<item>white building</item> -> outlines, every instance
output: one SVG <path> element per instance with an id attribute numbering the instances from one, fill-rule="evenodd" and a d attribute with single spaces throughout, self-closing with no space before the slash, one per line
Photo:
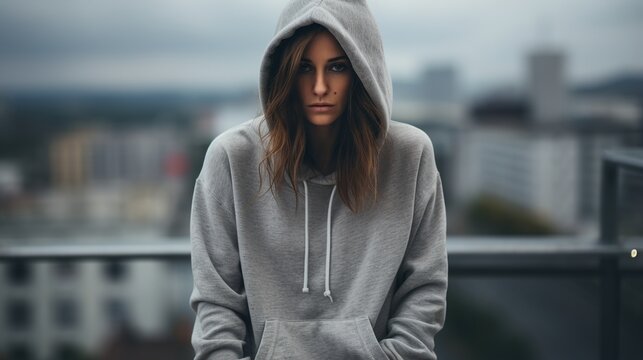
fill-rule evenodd
<path id="1" fill-rule="evenodd" d="M 177 294 L 176 267 L 166 262 L 149 260 L 121 261 L 107 261 L 81 260 L 77 261 L 54 262 L 48 261 L 0 263 L 0 358 L 4 353 L 9 359 L 16 358 L 49 359 L 55 358 L 69 348 L 77 349 L 88 354 L 96 354 L 102 351 L 106 341 L 126 323 L 137 334 L 144 337 L 160 337 L 169 331 L 172 314 L 177 314 L 177 308 L 187 311 L 189 292 L 181 287 L 182 294 Z M 179 281 L 191 285 L 191 278 Z"/>
<path id="2" fill-rule="evenodd" d="M 556 124 L 530 124 L 523 119 L 515 118 L 492 124 L 477 123 L 463 129 L 459 138 L 457 168 L 454 176 L 457 186 L 458 203 L 464 204 L 481 194 L 489 194 L 543 216 L 561 229 L 593 237 L 598 236 L 598 224 L 602 168 L 602 154 L 607 150 L 641 145 L 641 132 L 640 127 L 604 119 L 575 119 Z M 636 197 L 641 194 L 629 194 Z"/>
<path id="3" fill-rule="evenodd" d="M 576 226 L 578 217 L 578 195 L 577 191 L 578 177 L 579 152 L 578 140 L 570 133 L 534 133 L 517 128 L 498 126 L 473 127 L 462 133 L 459 154 L 457 176 L 459 201 L 464 202 L 481 194 L 487 194 L 495 196 L 539 215 L 561 228 L 571 230 Z"/>

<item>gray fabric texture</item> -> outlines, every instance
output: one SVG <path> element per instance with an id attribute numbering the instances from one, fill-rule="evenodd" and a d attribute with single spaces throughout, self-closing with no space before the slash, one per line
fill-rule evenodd
<path id="1" fill-rule="evenodd" d="M 364 0 L 336 0 L 308 1 L 296 0 L 286 5 L 262 62 L 259 86 L 262 106 L 265 100 L 268 64 L 276 46 L 298 27 L 315 22 L 324 25 L 336 36 L 369 94 L 386 116 L 386 128 L 379 141 L 378 199 L 376 205 L 354 214 L 333 191 L 336 174 L 320 175 L 302 165 L 302 175 L 297 184 L 300 194 L 304 194 L 306 179 L 308 212 L 301 196 L 296 207 L 294 192 L 285 185 L 273 193 L 266 191 L 267 175 L 263 172 L 263 187 L 259 193 L 259 164 L 265 153 L 259 134 L 269 131 L 262 115 L 229 129 L 213 139 L 207 150 L 202 168 L 196 180 L 192 202 L 190 229 L 194 286 L 189 302 L 196 315 L 192 338 L 197 359 L 257 359 L 324 359 L 389 360 L 436 359 L 434 339 L 445 323 L 448 268 L 446 248 L 446 215 L 440 174 L 436 167 L 433 145 L 428 135 L 414 126 L 391 119 L 392 89 L 378 28 Z M 308 226 L 307 292 L 303 292 L 305 257 L 306 221 Z M 324 296 L 326 281 L 329 295 Z"/>

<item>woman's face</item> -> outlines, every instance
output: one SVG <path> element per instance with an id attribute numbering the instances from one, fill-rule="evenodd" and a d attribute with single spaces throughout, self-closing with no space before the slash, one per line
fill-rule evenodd
<path id="1" fill-rule="evenodd" d="M 297 88 L 300 100 L 309 123 L 319 126 L 332 125 L 345 110 L 348 100 L 348 94 L 353 74 L 348 57 L 332 34 L 327 31 L 316 34 L 305 49 L 297 77 Z M 325 104 L 322 107 L 316 104 Z"/>

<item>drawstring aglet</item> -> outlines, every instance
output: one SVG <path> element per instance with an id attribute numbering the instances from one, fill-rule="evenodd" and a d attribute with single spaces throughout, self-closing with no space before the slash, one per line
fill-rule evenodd
<path id="1" fill-rule="evenodd" d="M 330 290 L 326 290 L 324 293 L 325 298 L 326 297 L 330 297 L 329 298 L 332 304 L 333 300 L 334 299 L 332 299 Z"/>

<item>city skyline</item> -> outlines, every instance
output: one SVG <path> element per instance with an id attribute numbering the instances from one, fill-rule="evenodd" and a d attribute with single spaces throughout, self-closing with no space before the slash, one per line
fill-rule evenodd
<path id="1" fill-rule="evenodd" d="M 261 56 L 271 37 L 278 15 L 286 0 L 255 3 L 250 8 L 244 2 L 152 2 L 148 1 L 92 3 L 68 0 L 63 8 L 60 4 L 2 3 L 0 10 L 0 90 L 23 89 L 69 89 L 78 88 L 115 89 L 153 89 L 166 88 L 206 90 L 256 87 Z M 596 0 L 574 0 L 561 4 L 552 0 L 514 3 L 507 0 L 488 2 L 460 0 L 444 3 L 429 3 L 417 0 L 405 0 L 393 3 L 379 0 L 369 2 L 382 34 L 388 67 L 394 79 L 402 81 L 415 77 L 427 66 L 451 64 L 461 73 L 465 89 L 499 83 L 519 83 L 523 81 L 525 59 L 531 51 L 542 46 L 552 46 L 564 51 L 569 61 L 569 79 L 571 83 L 595 80 L 624 72 L 643 72 L 643 68 L 637 60 L 643 57 L 643 48 L 634 46 L 636 36 L 643 32 L 643 4 L 634 0 L 623 0 L 607 3 Z"/>

